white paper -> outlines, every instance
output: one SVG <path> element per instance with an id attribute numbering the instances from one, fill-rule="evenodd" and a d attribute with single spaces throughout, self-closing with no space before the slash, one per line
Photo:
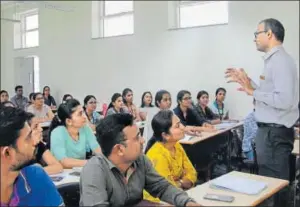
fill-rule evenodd
<path id="1" fill-rule="evenodd" d="M 211 181 L 211 187 L 221 189 L 228 190 L 241 193 L 252 195 L 254 195 L 258 194 L 267 187 L 267 184 L 263 182 L 254 180 L 249 178 L 243 178 L 238 176 L 230 175 L 224 175 L 222 176 L 217 178 Z"/>

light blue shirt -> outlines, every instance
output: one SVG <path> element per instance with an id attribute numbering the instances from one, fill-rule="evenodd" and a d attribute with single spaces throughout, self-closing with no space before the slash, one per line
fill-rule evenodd
<path id="1" fill-rule="evenodd" d="M 242 144 L 242 148 L 243 152 L 248 152 L 252 150 L 252 145 L 251 145 L 256 135 L 258 128 L 257 124 L 255 119 L 254 112 L 252 112 L 245 118 L 244 123 L 244 134 Z"/>
<path id="2" fill-rule="evenodd" d="M 267 123 L 273 123 L 283 125 L 289 128 L 293 126 L 296 122 L 299 117 L 299 111 L 298 107 L 299 99 L 299 80 L 297 71 L 297 67 L 294 61 L 290 55 L 286 52 L 282 46 L 277 46 L 270 50 L 264 57 L 264 70 L 262 75 L 260 78 L 260 83 L 258 87 L 253 81 L 252 85 L 255 89 L 253 95 L 256 100 L 255 111 L 255 117 L 258 122 Z"/>
<path id="3" fill-rule="evenodd" d="M 51 138 L 50 136 L 51 141 L 50 143 L 51 147 L 50 148 L 52 153 L 59 161 L 65 159 L 63 158 L 86 159 L 86 152 L 90 151 L 90 150 L 94 151 L 99 147 L 100 147 L 98 143 L 94 134 L 89 126 L 85 126 L 80 129 L 79 132 L 79 137 L 78 141 L 73 140 L 69 134 L 65 126 L 60 126 L 56 128 L 51 132 Z"/>

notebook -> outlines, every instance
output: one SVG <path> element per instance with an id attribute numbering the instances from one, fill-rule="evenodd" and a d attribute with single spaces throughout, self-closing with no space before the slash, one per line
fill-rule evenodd
<path id="1" fill-rule="evenodd" d="M 211 181 L 210 187 L 212 188 L 226 190 L 232 191 L 245 194 L 252 195 L 256 195 L 263 191 L 267 186 L 267 184 L 263 182 L 254 180 L 249 178 L 244 178 L 232 175 L 227 174 L 217 178 Z"/>

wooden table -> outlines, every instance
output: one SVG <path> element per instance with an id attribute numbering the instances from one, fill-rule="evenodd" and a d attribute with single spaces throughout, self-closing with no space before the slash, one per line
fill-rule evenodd
<path id="1" fill-rule="evenodd" d="M 194 199 L 198 204 L 205 206 L 255 206 L 259 204 L 279 191 L 288 185 L 290 181 L 284 180 L 251 174 L 233 171 L 228 174 L 232 175 L 251 179 L 267 183 L 268 187 L 261 192 L 260 194 L 256 195 L 249 195 L 228 191 L 217 189 L 213 189 L 209 187 L 211 180 L 205 183 L 187 191 L 188 195 Z M 236 199 L 232 203 L 228 203 L 219 201 L 215 201 L 204 199 L 203 200 L 203 196 L 208 193 L 209 194 L 215 194 L 232 196 Z"/>
<path id="2" fill-rule="evenodd" d="M 217 135 L 219 135 L 225 132 L 227 132 L 238 127 L 242 126 L 243 124 L 243 122 L 239 122 L 228 128 L 220 130 L 218 130 L 215 132 L 201 132 L 200 136 L 194 137 L 191 139 L 187 141 L 188 140 L 180 140 L 179 142 L 182 144 L 192 145 L 202 141 L 213 137 Z"/>

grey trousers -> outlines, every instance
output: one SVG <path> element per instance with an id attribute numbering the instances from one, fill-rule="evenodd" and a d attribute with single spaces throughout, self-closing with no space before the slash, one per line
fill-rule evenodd
<path id="1" fill-rule="evenodd" d="M 294 137 L 294 133 L 293 128 L 287 128 L 265 127 L 259 127 L 257 133 L 255 140 L 256 146 L 257 160 L 259 168 L 259 174 L 265 176 L 277 178 L 282 179 L 289 180 L 289 158 L 293 149 Z M 289 197 L 289 192 L 287 187 L 274 196 L 274 200 L 272 199 L 268 202 L 268 206 L 281 206 L 279 207 L 287 206 Z"/>

